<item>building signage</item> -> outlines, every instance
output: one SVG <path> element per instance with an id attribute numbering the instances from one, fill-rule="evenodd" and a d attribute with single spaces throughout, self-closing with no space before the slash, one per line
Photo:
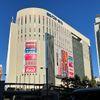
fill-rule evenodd
<path id="1" fill-rule="evenodd" d="M 63 22 L 57 18 L 53 15 L 47 12 L 47 16 L 48 16 L 55 20 L 55 21 L 59 21 L 57 22 L 63 25 Z"/>
<path id="2" fill-rule="evenodd" d="M 73 55 L 72 54 L 60 49 L 59 50 L 56 54 L 57 54 L 56 58 L 57 56 L 56 60 L 57 59 L 56 63 L 57 61 L 57 76 L 58 78 L 71 77 L 71 78 L 74 77 L 74 64 Z"/>
<path id="3" fill-rule="evenodd" d="M 68 59 L 68 53 L 66 51 L 62 50 L 61 49 L 57 59 L 58 59 L 60 60 L 56 62 L 60 62 L 58 65 L 58 69 L 57 76 L 60 76 L 62 79 L 62 77 L 66 77 L 67 76 L 67 72 L 68 66 L 67 65 L 68 61 L 67 63 Z"/>
<path id="4" fill-rule="evenodd" d="M 73 56 L 70 52 L 68 58 L 68 77 L 69 77 L 73 78 L 74 76 L 74 61 Z"/>
<path id="5" fill-rule="evenodd" d="M 24 55 L 25 65 L 24 64 L 25 68 L 25 73 L 36 73 L 37 61 L 37 42 L 35 41 L 31 41 L 33 42 L 30 41 L 28 42 L 26 42 L 25 45 L 25 51 Z"/>

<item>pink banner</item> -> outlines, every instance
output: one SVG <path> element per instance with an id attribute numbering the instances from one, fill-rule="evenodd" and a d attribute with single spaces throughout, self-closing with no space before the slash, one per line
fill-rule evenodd
<path id="1" fill-rule="evenodd" d="M 25 66 L 25 72 L 28 73 L 36 73 L 36 65 L 35 67 L 33 66 Z"/>

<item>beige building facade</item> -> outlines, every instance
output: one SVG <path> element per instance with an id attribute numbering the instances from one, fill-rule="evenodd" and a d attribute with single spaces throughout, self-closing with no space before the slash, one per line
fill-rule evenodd
<path id="1" fill-rule="evenodd" d="M 63 21 L 50 12 L 46 10 L 39 8 L 27 8 L 19 11 L 18 10 L 16 20 L 15 22 L 11 22 L 9 40 L 7 64 L 6 78 L 6 82 L 27 83 L 43 84 L 46 83 L 46 67 L 48 67 L 49 71 L 49 78 L 50 84 L 60 85 L 61 83 L 61 78 L 68 76 L 69 77 L 74 77 L 75 74 L 77 74 L 81 77 L 87 76 L 90 80 L 91 78 L 91 73 L 90 54 L 90 50 L 89 52 L 90 44 L 90 40 L 84 36 L 79 32 Z M 49 38 L 46 40 L 47 36 Z"/>

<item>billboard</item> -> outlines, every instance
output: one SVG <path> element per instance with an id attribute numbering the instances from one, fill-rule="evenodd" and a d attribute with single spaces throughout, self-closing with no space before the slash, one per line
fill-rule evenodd
<path id="1" fill-rule="evenodd" d="M 57 67 L 58 65 L 57 70 L 57 76 L 61 78 L 68 76 L 67 75 L 67 68 L 68 70 L 67 66 L 68 68 L 67 64 L 68 58 L 68 53 L 65 51 L 60 49 L 58 53 L 56 53 L 57 55 Z"/>
<path id="2" fill-rule="evenodd" d="M 24 72 L 27 73 L 36 73 L 37 61 L 37 42 L 35 41 L 29 41 L 25 43 L 25 48 L 24 52 L 25 50 L 24 55 L 25 64 L 24 67 Z"/>
<path id="3" fill-rule="evenodd" d="M 69 77 L 73 78 L 74 76 L 74 63 L 73 54 L 69 53 L 68 60 L 68 77 Z"/>
<path id="4" fill-rule="evenodd" d="M 56 67 L 57 71 L 56 74 L 57 78 L 72 77 L 70 78 L 74 77 L 74 64 L 73 60 L 74 62 L 73 55 L 72 54 L 66 51 L 59 48 L 59 50 L 57 50 L 56 55 L 56 60 L 57 66 L 56 64 L 57 68 Z"/>

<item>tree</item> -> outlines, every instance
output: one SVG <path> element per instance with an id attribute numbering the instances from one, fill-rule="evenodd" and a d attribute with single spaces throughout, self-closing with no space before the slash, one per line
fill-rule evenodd
<path id="1" fill-rule="evenodd" d="M 90 87 L 90 82 L 87 76 L 85 76 L 86 77 L 83 77 L 82 81 L 82 85 L 85 89 L 86 88 Z"/>
<path id="2" fill-rule="evenodd" d="M 90 83 L 90 87 L 96 87 L 96 81 L 94 77 L 93 79 L 91 79 Z"/>
<path id="3" fill-rule="evenodd" d="M 61 81 L 63 82 L 63 83 L 65 87 L 69 88 L 70 82 L 70 78 L 66 77 L 64 79 L 63 77 Z"/>
<path id="4" fill-rule="evenodd" d="M 76 74 L 74 78 L 74 79 L 73 83 L 74 81 L 73 86 L 75 88 L 80 88 L 81 86 L 81 81 L 80 77 Z"/>

